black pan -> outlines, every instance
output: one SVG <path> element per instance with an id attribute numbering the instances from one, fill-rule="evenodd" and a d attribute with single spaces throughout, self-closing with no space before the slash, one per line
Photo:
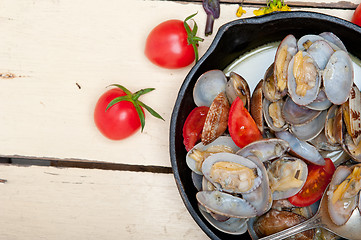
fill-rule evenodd
<path id="1" fill-rule="evenodd" d="M 217 69 L 222 70 L 234 60 L 244 53 L 267 43 L 282 40 L 287 34 L 292 34 L 297 38 L 307 34 L 318 34 L 322 32 L 332 32 L 338 36 L 343 42 L 350 53 L 361 59 L 361 28 L 347 21 L 331 16 L 317 13 L 307 12 L 280 12 L 258 17 L 254 17 L 246 19 L 242 19 L 230 22 L 220 27 L 212 43 L 206 53 L 192 69 L 186 77 L 181 87 L 172 113 L 170 129 L 170 156 L 174 175 L 178 189 L 186 207 L 193 218 L 205 233 L 212 239 L 241 239 L 240 236 L 229 235 L 219 231 L 209 224 L 203 217 L 198 209 L 196 197 L 197 190 L 193 185 L 191 177 L 191 171 L 187 166 L 185 159 L 187 153 L 183 144 L 182 128 L 186 118 L 192 109 L 196 107 L 193 101 L 192 93 L 194 84 L 200 75 L 208 70 Z M 241 238 L 244 239 L 251 239 L 246 232 Z"/>

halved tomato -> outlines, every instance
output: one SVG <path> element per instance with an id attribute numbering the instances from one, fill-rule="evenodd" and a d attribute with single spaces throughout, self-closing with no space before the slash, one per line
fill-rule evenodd
<path id="1" fill-rule="evenodd" d="M 254 120 L 249 113 L 245 107 L 241 99 L 238 96 L 233 102 L 230 109 L 229 113 L 228 124 L 228 128 L 230 135 L 232 139 L 238 147 L 242 148 L 252 142 L 258 140 L 262 139 L 262 136 Z"/>
<path id="2" fill-rule="evenodd" d="M 303 207 L 308 206 L 314 203 L 320 199 L 331 180 L 332 176 L 335 171 L 335 167 L 333 163 L 330 158 L 325 158 L 326 164 L 323 166 L 311 164 L 308 164 L 308 176 L 306 181 L 302 189 L 295 195 L 287 199 L 290 201 L 291 205 L 292 204 L 299 207 Z"/>
<path id="3" fill-rule="evenodd" d="M 202 106 L 201 107 L 197 107 L 191 111 L 191 112 L 188 116 L 183 127 L 183 136 L 184 140 L 183 142 L 187 151 L 191 150 L 197 142 L 201 140 L 201 135 L 205 121 L 209 108 L 210 107 Z"/>

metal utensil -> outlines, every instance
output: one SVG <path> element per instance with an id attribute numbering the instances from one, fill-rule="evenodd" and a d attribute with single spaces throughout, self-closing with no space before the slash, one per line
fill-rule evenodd
<path id="1" fill-rule="evenodd" d="M 341 237 L 352 240 L 361 240 L 361 217 L 360 212 L 356 208 L 352 214 L 348 221 L 344 225 L 340 226 L 335 225 L 330 218 L 328 211 L 328 197 L 326 193 L 328 189 L 328 187 L 322 197 L 319 207 L 316 213 L 313 217 L 301 223 L 289 228 L 284 230 L 260 239 L 258 240 L 277 240 L 292 236 L 303 231 L 316 228 L 323 228 L 328 230 L 332 232 Z"/>

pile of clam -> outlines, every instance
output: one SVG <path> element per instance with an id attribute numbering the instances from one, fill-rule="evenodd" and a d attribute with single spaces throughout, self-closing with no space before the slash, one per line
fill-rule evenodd
<path id="1" fill-rule="evenodd" d="M 304 186 L 308 173 L 307 162 L 322 166 L 326 162 L 320 152 L 344 151 L 349 157 L 344 159 L 361 162 L 360 126 L 361 98 L 360 91 L 354 83 L 353 65 L 345 47 L 338 37 L 328 31 L 317 35 L 305 35 L 297 40 L 293 35 L 286 36 L 278 47 L 274 62 L 266 71 L 264 77 L 251 95 L 247 82 L 239 74 L 232 72 L 227 78 L 221 70 L 211 70 L 200 76 L 193 90 L 193 95 L 196 106 L 210 106 L 203 129 L 201 141 L 187 153 L 186 162 L 192 173 L 193 182 L 198 191 L 196 195 L 201 213 L 211 224 L 221 231 L 231 234 L 241 234 L 247 231 L 247 221 L 252 218 L 284 211 L 271 206 L 278 200 L 282 201 L 296 194 Z M 338 219 L 345 214 L 340 206 L 346 204 L 352 205 L 347 215 L 360 205 L 361 169 L 360 167 L 338 167 L 329 191 L 332 205 L 329 210 L 334 212 L 334 218 Z M 230 106 L 237 97 L 241 98 L 245 106 L 250 112 L 264 138 L 241 148 L 237 146 L 227 132 L 227 122 Z M 286 212 L 287 220 L 291 219 L 295 224 L 306 219 L 299 214 Z M 343 194 L 332 197 L 334 190 L 339 189 L 340 182 L 352 190 L 336 190 Z M 349 182 L 353 182 L 356 186 L 352 189 Z M 348 219 L 344 217 L 345 221 L 335 223 L 342 224 Z M 312 231 L 309 240 L 314 236 Z M 348 196 L 353 196 L 351 201 Z M 275 214 L 279 217 L 283 214 Z"/>

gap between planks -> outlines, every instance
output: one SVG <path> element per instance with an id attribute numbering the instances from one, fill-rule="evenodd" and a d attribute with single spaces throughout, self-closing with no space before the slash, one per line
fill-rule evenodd
<path id="1" fill-rule="evenodd" d="M 172 168 L 163 166 L 143 165 L 137 165 L 117 163 L 113 163 L 94 161 L 85 160 L 69 159 L 64 160 L 62 159 L 47 159 L 35 158 L 31 159 L 27 158 L 22 158 L 18 157 L 16 158 L 2 157 L 0 160 L 0 164 L 7 164 L 23 166 L 46 166 L 66 168 L 75 168 L 92 169 L 109 170 L 120 171 L 143 172 L 157 173 L 168 174 L 172 174 Z"/>

